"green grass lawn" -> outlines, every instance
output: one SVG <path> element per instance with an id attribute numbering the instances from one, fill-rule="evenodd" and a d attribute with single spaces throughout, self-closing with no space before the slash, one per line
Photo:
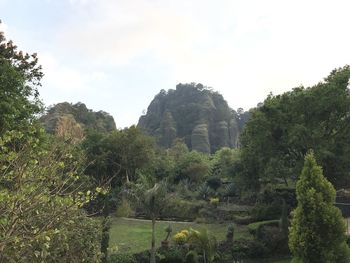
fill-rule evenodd
<path id="1" fill-rule="evenodd" d="M 136 220 L 124 218 L 111 218 L 110 240 L 109 247 L 112 248 L 117 246 L 119 252 L 128 252 L 135 253 L 143 251 L 150 248 L 151 242 L 151 222 L 147 220 Z M 196 229 L 207 228 L 209 232 L 213 234 L 218 240 L 224 240 L 225 238 L 228 224 L 206 224 L 171 222 L 170 224 L 173 230 L 172 235 L 181 230 L 192 228 Z M 158 221 L 156 224 L 156 245 L 160 247 L 160 242 L 165 238 L 166 234 L 164 230 L 169 224 L 168 222 L 164 222 Z M 236 226 L 235 233 L 235 238 L 244 237 L 242 236 L 248 237 L 249 235 L 246 227 Z"/>

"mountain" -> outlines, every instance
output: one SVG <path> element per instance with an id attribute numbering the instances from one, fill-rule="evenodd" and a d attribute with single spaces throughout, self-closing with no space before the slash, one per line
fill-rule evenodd
<path id="1" fill-rule="evenodd" d="M 222 95 L 200 84 L 191 83 L 189 84 L 178 84 L 175 90 L 171 89 L 167 91 L 162 90 L 154 98 L 150 104 L 145 115 L 141 116 L 137 125 L 145 132 L 156 137 L 160 145 L 166 148 L 170 147 L 176 138 L 184 139 L 184 141 L 190 149 L 208 153 L 212 153 L 223 147 L 238 147 L 238 138 L 248 114 L 242 110 L 238 113 L 230 108 Z"/>
<path id="2" fill-rule="evenodd" d="M 66 102 L 62 102 L 54 105 L 50 107 L 47 111 L 40 119 L 47 132 L 61 136 L 66 137 L 72 137 L 78 140 L 82 138 L 85 131 L 91 129 L 101 132 L 108 132 L 116 130 L 116 125 L 112 116 L 106 112 L 102 111 L 95 112 L 87 108 L 85 104 L 80 102 L 74 104 Z"/>

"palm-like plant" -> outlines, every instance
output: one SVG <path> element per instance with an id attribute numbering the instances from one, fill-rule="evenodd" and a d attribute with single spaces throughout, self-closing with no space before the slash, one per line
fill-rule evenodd
<path id="1" fill-rule="evenodd" d="M 166 201 L 166 189 L 164 185 L 162 184 L 156 184 L 150 189 L 145 191 L 139 192 L 139 200 L 145 211 L 147 215 L 151 218 L 152 222 L 152 231 L 151 252 L 151 256 L 150 263 L 155 263 L 155 253 L 156 255 L 155 246 L 155 227 L 156 219 L 160 216 L 161 212 L 165 205 Z"/>
<path id="2" fill-rule="evenodd" d="M 217 254 L 217 244 L 216 240 L 214 236 L 210 235 L 206 229 L 199 231 L 192 229 L 190 229 L 188 241 L 188 243 L 192 246 L 197 250 L 199 254 L 202 254 L 204 263 L 211 263 L 215 260 L 214 259 Z"/>

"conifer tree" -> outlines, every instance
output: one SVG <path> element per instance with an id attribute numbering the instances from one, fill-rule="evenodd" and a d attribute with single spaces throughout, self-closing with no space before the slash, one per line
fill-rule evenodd
<path id="1" fill-rule="evenodd" d="M 293 212 L 293 217 L 289 233 L 289 246 L 293 256 L 293 262 L 310 263 L 332 263 L 349 262 L 349 249 L 346 244 L 345 239 L 345 224 L 339 209 L 334 206 L 336 192 L 332 185 L 323 175 L 322 167 L 318 166 L 312 152 L 306 155 L 303 169 L 296 188 L 298 206 Z"/>

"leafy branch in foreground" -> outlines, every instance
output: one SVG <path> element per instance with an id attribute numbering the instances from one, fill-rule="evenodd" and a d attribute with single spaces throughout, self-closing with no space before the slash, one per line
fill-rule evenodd
<path id="1" fill-rule="evenodd" d="M 61 262 L 98 262 L 100 255 L 100 238 L 99 223 L 88 217 L 80 207 L 91 199 L 92 191 L 87 191 L 83 180 L 80 180 L 80 169 L 79 162 L 72 160 L 73 156 L 66 145 L 63 147 L 55 144 L 44 146 L 40 145 L 36 136 L 26 138 L 26 143 L 19 143 L 17 148 L 12 147 L 24 136 L 21 132 L 8 132 L 0 141 L 0 262 L 57 262 L 58 257 Z"/>

